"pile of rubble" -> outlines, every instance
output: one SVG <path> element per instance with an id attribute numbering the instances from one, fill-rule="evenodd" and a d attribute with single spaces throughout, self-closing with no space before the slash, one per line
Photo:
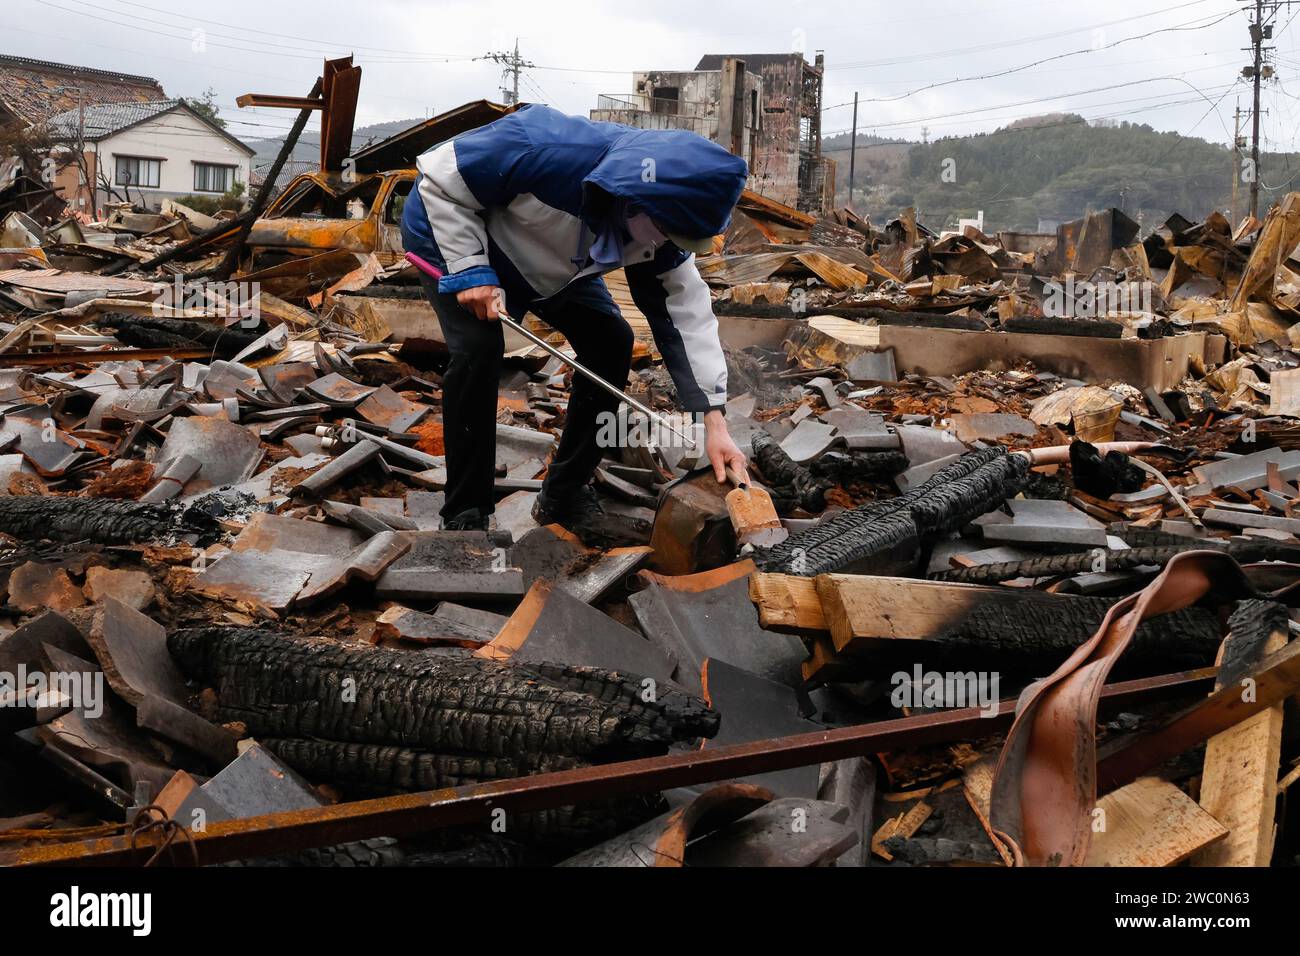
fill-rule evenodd
<path id="1" fill-rule="evenodd" d="M 1300 356 L 1290 333 L 1300 315 L 1300 194 L 1235 230 L 1217 213 L 1197 224 L 1175 217 L 1147 238 L 1117 209 L 1091 215 L 1051 236 L 932 234 L 909 211 L 879 229 L 848 211 L 821 221 L 746 192 L 716 255 L 701 259 L 730 363 L 729 426 L 783 520 L 765 548 L 738 541 L 726 495 L 695 448 L 633 440 L 610 450 L 595 479 L 606 513 L 594 543 L 530 516 L 564 418 L 572 374 L 556 359 L 509 335 L 497 417 L 497 509 L 489 532 L 442 531 L 441 376 L 447 353 L 412 270 L 376 229 L 362 249 L 303 209 L 305 194 L 341 209 L 353 190 L 376 190 L 372 217 L 409 176 L 405 167 L 346 184 L 321 172 L 297 179 L 273 205 L 215 221 L 177 206 L 156 214 L 120 209 L 100 224 L 8 214 L 0 247 L 0 771 L 0 860 L 353 865 L 622 865 L 1267 864 L 1298 852 L 1277 799 L 1300 774 L 1283 710 L 1300 685 L 1290 612 L 1300 548 Z M 666 411 L 675 397 L 643 320 L 617 272 L 606 278 L 639 337 L 628 394 Z M 423 125 L 423 139 L 464 128 L 465 108 Z"/>

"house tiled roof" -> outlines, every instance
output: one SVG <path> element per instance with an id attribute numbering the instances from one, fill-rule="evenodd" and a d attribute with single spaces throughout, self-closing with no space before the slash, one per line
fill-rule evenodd
<path id="1" fill-rule="evenodd" d="M 121 131 L 135 126 L 179 108 L 210 127 L 213 132 L 250 156 L 256 151 L 181 100 L 161 100 L 156 102 L 104 104 L 66 111 L 47 119 L 46 124 L 52 136 L 57 140 L 76 142 L 82 132 L 84 142 L 98 142 Z"/>
<path id="2" fill-rule="evenodd" d="M 79 102 L 93 104 L 135 102 L 144 103 L 161 101 L 167 96 L 158 81 L 152 78 L 13 56 L 0 55 L 0 105 L 26 123 L 40 123 L 59 113 L 77 109 Z"/>
<path id="3" fill-rule="evenodd" d="M 294 178 L 304 173 L 313 172 L 319 169 L 319 161 L 313 160 L 288 160 L 282 169 L 272 189 L 272 194 L 277 194 L 285 188 Z M 253 169 L 250 178 L 250 188 L 259 188 L 263 183 L 272 163 L 266 163 Z"/>
<path id="4" fill-rule="evenodd" d="M 74 109 L 49 117 L 46 121 L 47 128 L 57 140 L 76 140 L 84 121 L 84 139 L 88 142 L 95 142 L 126 128 L 172 110 L 180 102 L 176 100 L 159 100 L 151 102 L 102 104 L 84 107 L 84 110 Z"/>

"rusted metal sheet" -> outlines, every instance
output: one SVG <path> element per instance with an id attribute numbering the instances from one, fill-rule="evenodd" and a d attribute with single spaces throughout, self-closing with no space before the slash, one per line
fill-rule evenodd
<path id="1" fill-rule="evenodd" d="M 1255 594 L 1236 562 L 1219 551 L 1188 552 L 1175 557 L 1147 588 L 1114 604 L 1095 635 L 1079 647 L 1052 675 L 1028 687 L 1021 697 L 1020 709 L 995 768 L 990 822 L 1018 861 L 1031 865 L 1083 865 L 1092 835 L 1091 811 L 1097 800 L 1096 719 L 1099 698 L 1108 674 L 1126 648 L 1138 626 L 1146 617 L 1185 608 L 1211 592 L 1221 600 Z"/>
<path id="2" fill-rule="evenodd" d="M 181 360 L 198 359 L 210 359 L 213 351 L 209 348 L 151 348 L 147 349 L 100 349 L 39 352 L 4 353 L 4 362 L 22 366 L 45 367 L 127 361 L 134 359 L 143 362 L 151 362 L 169 358 Z"/>
<path id="3" fill-rule="evenodd" d="M 0 285 L 7 284 L 38 291 L 64 294 L 74 292 L 103 292 L 148 294 L 162 288 L 162 283 L 100 275 L 95 273 L 65 272 L 55 269 L 40 270 L 14 269 L 0 272 Z"/>
<path id="4" fill-rule="evenodd" d="M 418 157 L 432 147 L 459 134 L 486 124 L 513 111 L 514 107 L 508 107 L 485 100 L 477 100 L 452 109 L 385 139 L 358 150 L 354 156 L 358 173 L 366 173 L 413 168 Z"/>

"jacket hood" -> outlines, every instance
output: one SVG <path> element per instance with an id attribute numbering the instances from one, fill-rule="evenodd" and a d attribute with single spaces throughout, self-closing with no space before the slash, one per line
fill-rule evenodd
<path id="1" fill-rule="evenodd" d="M 747 162 L 708 140 L 690 131 L 630 130 L 615 140 L 600 161 L 583 180 L 587 194 L 593 186 L 644 211 L 664 229 L 692 238 L 707 238 L 724 232 L 747 180 Z"/>

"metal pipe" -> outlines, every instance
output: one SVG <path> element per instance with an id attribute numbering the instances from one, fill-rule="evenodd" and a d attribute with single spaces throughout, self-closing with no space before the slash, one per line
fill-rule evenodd
<path id="1" fill-rule="evenodd" d="M 633 409 L 642 413 L 661 428 L 666 428 L 685 442 L 687 447 L 693 449 L 697 444 L 695 438 L 684 434 L 675 427 L 664 417 L 638 401 L 627 396 L 624 392 L 532 332 L 498 309 L 499 320 L 560 361 Z M 419 270 L 436 279 L 443 275 L 440 269 L 413 253 L 407 252 L 404 257 Z"/>
<path id="2" fill-rule="evenodd" d="M 635 410 L 647 416 L 660 427 L 667 429 L 686 442 L 688 446 L 693 448 L 696 443 L 695 439 L 682 433 L 664 417 L 638 401 L 628 396 L 621 390 L 541 338 L 508 316 L 501 314 L 499 320 L 521 334 L 535 344 L 586 378 Z"/>

